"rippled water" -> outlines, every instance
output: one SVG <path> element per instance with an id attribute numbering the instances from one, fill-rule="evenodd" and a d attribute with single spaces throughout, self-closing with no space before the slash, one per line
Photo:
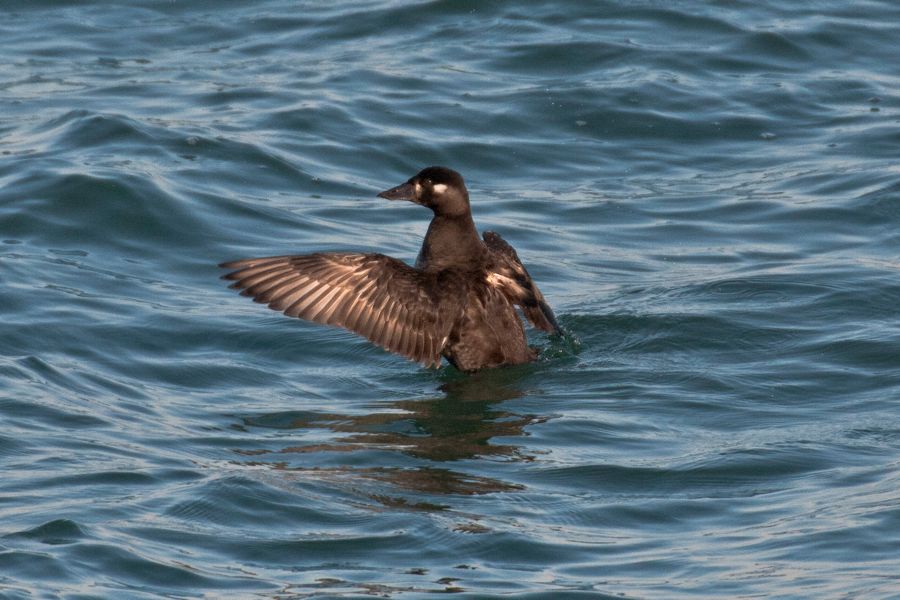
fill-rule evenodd
<path id="1" fill-rule="evenodd" d="M 900 598 L 900 75 L 900 5 L 893 2 L 392 2 L 159 2 L 120 4 L 43 2 L 0 4 L 0 586 L 3 598 L 412 597 L 447 591 L 469 597 L 788 598 Z M 331 249 L 374 250 L 412 261 L 428 222 L 426 210 L 382 202 L 373 195 L 432 163 L 451 165 L 467 178 L 479 227 L 497 230 L 515 245 L 569 333 L 561 339 L 532 336 L 543 352 L 537 364 L 464 376 L 447 367 L 432 372 L 384 352 L 350 334 L 285 318 L 227 290 L 215 264 L 233 258 Z"/>

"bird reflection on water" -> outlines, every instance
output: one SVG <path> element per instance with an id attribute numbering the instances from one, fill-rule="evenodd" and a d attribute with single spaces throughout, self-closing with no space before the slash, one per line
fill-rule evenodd
<path id="1" fill-rule="evenodd" d="M 530 461 L 534 459 L 510 439 L 526 435 L 525 427 L 548 420 L 546 416 L 514 413 L 497 405 L 519 397 L 524 393 L 519 384 L 526 366 L 487 371 L 470 376 L 448 379 L 440 388 L 443 394 L 434 398 L 398 400 L 377 404 L 383 409 L 370 414 L 354 415 L 305 411 L 280 412 L 243 418 L 243 429 L 268 428 L 297 431 L 296 442 L 279 449 L 237 450 L 239 454 L 254 457 L 246 466 L 265 465 L 298 477 L 337 482 L 344 480 L 358 489 L 362 479 L 377 485 L 386 483 L 399 489 L 429 494 L 479 494 L 517 490 L 523 486 L 463 471 L 444 463 L 475 459 Z M 403 501 L 373 490 L 367 495 L 383 504 L 403 505 Z M 372 459 L 341 460 L 335 453 L 374 453 Z M 385 453 L 398 453 L 397 466 L 385 466 Z M 309 431 L 316 440 L 304 444 L 303 431 Z M 333 439 L 321 441 L 323 430 L 333 434 Z M 321 456 L 323 460 L 317 465 L 310 455 Z M 336 461 L 355 465 L 333 466 Z M 502 443 L 491 442 L 495 438 L 505 438 Z M 410 457 L 418 464 L 410 464 Z M 380 465 L 368 467 L 364 463 Z"/>

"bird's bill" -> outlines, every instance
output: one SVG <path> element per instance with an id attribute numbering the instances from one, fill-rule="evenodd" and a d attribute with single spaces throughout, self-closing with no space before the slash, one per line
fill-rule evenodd
<path id="1" fill-rule="evenodd" d="M 376 196 L 390 200 L 402 200 L 415 201 L 415 187 L 410 183 L 408 182 L 403 184 L 381 192 Z"/>

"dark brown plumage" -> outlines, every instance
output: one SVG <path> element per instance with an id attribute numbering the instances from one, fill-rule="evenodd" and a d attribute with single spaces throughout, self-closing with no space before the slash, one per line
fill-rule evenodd
<path id="1" fill-rule="evenodd" d="M 235 270 L 225 276 L 241 293 L 288 315 L 319 323 L 343 327 L 362 336 L 384 348 L 428 366 L 439 366 L 442 355 L 463 371 L 531 361 L 537 354 L 527 345 L 523 326 L 513 306 L 518 304 L 531 324 L 547 332 L 561 332 L 553 313 L 512 248 L 497 233 L 487 232 L 479 239 L 472 220 L 467 191 L 459 174 L 447 168 L 428 167 L 402 185 L 378 194 L 383 198 L 409 200 L 432 209 L 434 216 L 414 268 L 398 260 L 381 254 L 327 253 L 247 259 L 223 263 L 221 267 Z"/>

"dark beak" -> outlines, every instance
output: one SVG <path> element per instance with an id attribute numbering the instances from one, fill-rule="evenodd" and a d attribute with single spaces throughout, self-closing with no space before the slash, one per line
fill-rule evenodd
<path id="1" fill-rule="evenodd" d="M 387 190 L 383 191 L 378 194 L 378 197 L 384 198 L 390 200 L 402 200 L 415 201 L 415 187 L 410 183 L 408 182 Z"/>

